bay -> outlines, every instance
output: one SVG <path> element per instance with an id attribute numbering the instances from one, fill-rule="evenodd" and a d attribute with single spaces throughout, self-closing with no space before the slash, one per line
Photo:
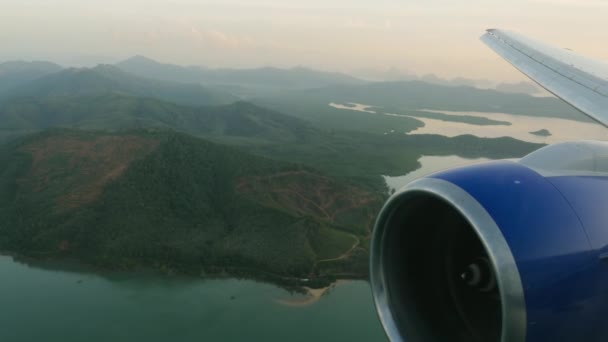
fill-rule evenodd
<path id="1" fill-rule="evenodd" d="M 134 273 L 99 273 L 41 268 L 14 261 L 10 256 L 0 256 L 0 341 L 10 342 L 15 341 L 224 341 L 386 341 L 374 308 L 369 284 L 364 281 L 351 281 L 341 282 L 329 289 L 317 300 L 311 300 L 307 296 L 294 294 L 273 285 L 246 280 L 228 279 L 205 280 L 196 278 L 172 277 Z"/>

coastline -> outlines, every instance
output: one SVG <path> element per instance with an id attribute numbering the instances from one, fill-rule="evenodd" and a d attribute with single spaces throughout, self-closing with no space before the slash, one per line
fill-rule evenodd
<path id="1" fill-rule="evenodd" d="M 208 266 L 197 271 L 188 269 L 155 267 L 139 265 L 127 268 L 119 268 L 105 267 L 89 263 L 73 257 L 63 257 L 51 256 L 39 257 L 29 256 L 21 253 L 2 250 L 0 256 L 9 257 L 15 262 L 31 267 L 45 270 L 87 274 L 97 274 L 111 279 L 117 275 L 142 274 L 153 276 L 174 278 L 181 277 L 204 280 L 205 279 L 230 279 L 249 280 L 257 282 L 270 284 L 286 290 L 294 296 L 307 296 L 304 300 L 286 299 L 283 304 L 304 306 L 312 304 L 318 300 L 337 285 L 352 280 L 365 280 L 365 277 L 354 275 L 350 277 L 342 275 L 328 276 L 305 280 L 298 277 L 288 276 L 273 273 L 265 270 L 248 267 L 228 266 Z"/>
<path id="2" fill-rule="evenodd" d="M 290 307 L 305 307 L 310 306 L 318 302 L 326 295 L 336 288 L 342 285 L 347 284 L 351 280 L 336 280 L 335 282 L 323 288 L 314 289 L 309 287 L 304 287 L 302 288 L 308 292 L 304 295 L 294 296 L 292 294 L 291 298 L 284 298 L 278 299 L 275 301 L 279 304 Z"/>

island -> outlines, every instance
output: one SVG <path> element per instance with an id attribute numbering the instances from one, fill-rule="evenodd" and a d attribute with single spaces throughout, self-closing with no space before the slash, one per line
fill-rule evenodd
<path id="1" fill-rule="evenodd" d="M 530 134 L 543 137 L 548 137 L 552 135 L 550 131 L 546 129 L 541 129 L 541 130 L 530 132 Z"/>

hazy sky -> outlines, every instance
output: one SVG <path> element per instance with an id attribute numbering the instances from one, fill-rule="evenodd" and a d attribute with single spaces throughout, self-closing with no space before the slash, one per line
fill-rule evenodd
<path id="1" fill-rule="evenodd" d="M 223 67 L 290 66 L 304 65 L 326 70 L 350 71 L 364 68 L 383 69 L 395 67 L 418 74 L 435 73 L 441 76 L 514 80 L 522 79 L 518 73 L 484 46 L 477 38 L 489 27 L 507 28 L 593 57 L 608 59 L 608 1 L 601 0 L 309 0 L 52 0 L 0 0 L 0 60 L 17 59 L 49 59 L 65 65 L 98 62 L 112 62 L 139 53 L 165 62 Z"/>

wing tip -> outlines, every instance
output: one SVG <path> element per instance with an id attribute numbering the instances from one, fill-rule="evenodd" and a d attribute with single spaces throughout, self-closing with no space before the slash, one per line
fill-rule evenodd
<path id="1" fill-rule="evenodd" d="M 501 34 L 502 30 L 497 28 L 488 28 L 483 36 L 499 37 Z"/>

